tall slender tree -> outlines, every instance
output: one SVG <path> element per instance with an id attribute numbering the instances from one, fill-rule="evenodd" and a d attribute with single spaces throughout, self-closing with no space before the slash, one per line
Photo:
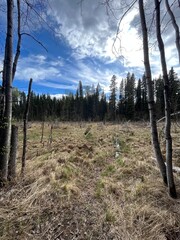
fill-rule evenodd
<path id="1" fill-rule="evenodd" d="M 140 80 L 139 78 L 136 90 L 136 94 L 135 107 L 136 115 L 140 117 L 141 117 L 142 109 L 142 94 L 141 90 L 142 90 L 141 84 L 142 86 L 141 82 L 141 78 Z"/>
<path id="2" fill-rule="evenodd" d="M 126 81 L 125 92 L 125 98 L 126 112 L 126 116 L 128 119 L 132 119 L 134 118 L 135 108 L 135 101 L 134 103 L 135 98 L 134 93 L 135 95 L 135 77 L 133 73 L 132 76 L 129 72 L 127 75 Z"/>
<path id="3" fill-rule="evenodd" d="M 13 75 L 12 71 L 13 65 L 13 13 L 14 1 L 12 0 L 8 0 L 7 3 L 7 30 L 6 34 L 5 53 L 4 59 L 3 78 L 3 83 L 5 90 L 4 89 L 5 95 L 5 105 L 3 117 L 1 121 L 0 142 L 0 184 L 3 185 L 3 183 L 7 180 L 8 172 L 8 165 L 10 149 L 11 132 L 12 110 L 12 79 Z"/>
<path id="4" fill-rule="evenodd" d="M 168 75 L 169 79 L 170 97 L 171 113 L 173 113 L 177 111 L 178 109 L 178 100 L 180 89 L 180 81 L 178 79 L 177 73 L 175 73 L 174 68 L 173 70 L 173 66 L 170 70 Z"/>
<path id="5" fill-rule="evenodd" d="M 155 91 L 156 107 L 156 113 L 158 118 L 160 118 L 164 116 L 164 86 L 162 77 L 160 74 L 159 78 L 154 80 L 155 86 Z"/>
<path id="6" fill-rule="evenodd" d="M 180 34 L 179 27 L 174 14 L 172 10 L 171 9 L 170 4 L 169 6 L 169 1 L 167 0 L 165 0 L 166 8 L 169 15 L 171 19 L 173 27 L 174 27 L 176 38 L 176 42 L 175 40 L 176 44 L 176 48 L 178 52 L 179 62 L 180 65 Z"/>
<path id="7" fill-rule="evenodd" d="M 148 95 L 148 104 L 150 117 L 151 131 L 152 141 L 156 158 L 157 161 L 163 178 L 164 183 L 167 184 L 166 166 L 165 165 L 160 146 L 159 142 L 158 135 L 156 120 L 154 94 L 152 82 L 151 70 L 149 56 L 148 34 L 144 9 L 144 4 L 143 0 L 139 0 L 139 10 L 141 22 L 141 26 L 143 38 L 143 50 L 144 58 L 145 74 L 147 87 Z"/>
<path id="8" fill-rule="evenodd" d="M 171 197 L 176 198 L 177 197 L 175 185 L 173 176 L 172 165 L 172 147 L 171 126 L 171 119 L 170 98 L 170 94 L 169 81 L 167 69 L 165 53 L 164 45 L 163 40 L 161 34 L 161 24 L 160 11 L 160 7 L 161 1 L 157 0 L 154 0 L 155 5 L 156 17 L 156 32 L 159 49 L 161 61 L 161 65 L 163 74 L 164 88 L 164 93 L 165 113 L 165 128 L 166 148 L 166 162 L 167 180 L 168 184 L 169 194 Z"/>
<path id="9" fill-rule="evenodd" d="M 113 75 L 111 79 L 110 90 L 109 105 L 109 109 L 110 119 L 114 121 L 116 118 L 116 101 L 117 87 L 117 83 L 116 81 L 117 79 L 115 75 Z"/>

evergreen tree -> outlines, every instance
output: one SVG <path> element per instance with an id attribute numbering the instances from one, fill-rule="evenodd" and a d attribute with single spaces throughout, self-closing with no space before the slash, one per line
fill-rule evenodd
<path id="1" fill-rule="evenodd" d="M 95 90 L 93 104 L 93 114 L 94 120 L 98 120 L 99 118 L 99 97 L 100 91 L 101 87 L 100 89 L 100 85 L 98 82 L 96 89 Z"/>
<path id="2" fill-rule="evenodd" d="M 142 113 L 142 89 L 141 85 L 142 87 L 141 78 L 140 80 L 139 78 L 138 83 L 136 90 L 136 97 L 135 106 L 136 116 L 140 117 L 141 119 Z"/>
<path id="3" fill-rule="evenodd" d="M 104 90 L 101 95 L 101 98 L 99 104 L 99 117 L 100 121 L 105 121 L 105 117 L 107 113 L 107 106 L 106 95 L 104 94 Z"/>
<path id="4" fill-rule="evenodd" d="M 156 112 L 157 118 L 162 118 L 160 117 L 164 116 L 164 85 L 163 80 L 160 74 L 159 78 L 154 81 L 155 83 L 155 92 L 156 108 Z"/>
<path id="5" fill-rule="evenodd" d="M 109 106 L 110 121 L 111 120 L 115 120 L 116 118 L 116 100 L 117 86 L 116 86 L 117 84 L 116 79 L 117 79 L 115 75 L 113 75 L 111 79 L 110 90 Z"/>
<path id="6" fill-rule="evenodd" d="M 79 120 L 82 120 L 83 118 L 83 114 L 84 116 L 83 111 L 84 107 L 83 100 L 83 88 L 82 83 L 83 82 L 79 81 L 79 86 L 78 90 L 79 96 L 79 114 L 78 114 L 80 118 Z"/>
<path id="7" fill-rule="evenodd" d="M 129 72 L 127 75 L 126 81 L 125 92 L 125 103 L 126 115 L 127 119 L 132 119 L 134 118 L 135 108 L 135 104 L 134 102 L 135 98 L 134 93 L 135 95 L 135 77 L 133 73 L 132 76 Z"/>
<path id="8" fill-rule="evenodd" d="M 118 108 L 118 113 L 120 117 L 120 118 L 124 118 L 125 116 L 125 81 L 123 78 L 120 83 L 119 91 L 119 95 Z"/>
<path id="9" fill-rule="evenodd" d="M 175 73 L 174 68 L 173 70 L 173 66 L 169 72 L 169 76 L 170 92 L 170 98 L 171 108 L 171 112 L 176 112 L 178 109 L 178 98 L 180 91 L 180 81 L 178 79 L 177 73 Z"/>
<path id="10" fill-rule="evenodd" d="M 142 87 L 141 93 L 142 91 L 142 106 L 143 118 L 148 119 L 149 119 L 149 115 L 148 104 L 147 91 L 146 78 L 144 74 L 142 77 L 142 82 L 141 89 Z"/>

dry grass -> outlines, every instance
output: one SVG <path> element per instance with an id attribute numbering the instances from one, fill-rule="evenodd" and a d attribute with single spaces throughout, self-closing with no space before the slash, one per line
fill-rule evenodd
<path id="1" fill-rule="evenodd" d="M 95 239 L 152 240 L 166 240 L 180 239 L 180 201 L 169 198 L 166 187 L 163 186 L 157 166 L 152 157 L 150 133 L 148 125 L 130 123 L 122 125 L 83 124 L 57 123 L 53 131 L 52 143 L 48 143 L 50 128 L 46 122 L 43 143 L 40 143 L 41 135 L 41 125 L 34 122 L 28 130 L 29 137 L 28 142 L 26 175 L 24 179 L 18 177 L 15 183 L 8 184 L 0 193 L 0 240 L 31 239 L 35 240 L 42 239 L 79 239 L 86 240 Z M 174 149 L 174 156 L 175 164 L 179 166 L 179 129 L 173 129 Z M 19 177 L 22 139 L 22 133 L 20 132 L 18 171 Z M 180 178 L 176 172 L 175 177 L 178 195 L 180 191 Z M 87 127 L 91 127 L 89 133 L 84 135 Z M 119 147 L 118 152 L 118 157 L 114 157 L 117 150 L 117 142 Z"/>

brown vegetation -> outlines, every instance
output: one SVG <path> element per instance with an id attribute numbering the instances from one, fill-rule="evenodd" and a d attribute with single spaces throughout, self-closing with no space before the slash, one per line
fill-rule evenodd
<path id="1" fill-rule="evenodd" d="M 52 144 L 48 145 L 48 137 L 51 130 L 51 124 L 45 123 L 43 140 L 41 144 L 41 124 L 32 123 L 28 130 L 27 155 L 27 167 L 24 179 L 18 178 L 15 184 L 11 183 L 0 192 L 0 239 L 4 240 L 27 239 L 68 239 L 80 239 L 84 240 L 93 239 L 121 239 L 125 240 L 180 239 L 180 201 L 171 199 L 168 195 L 166 187 L 162 183 L 161 176 L 151 153 L 151 139 L 149 125 L 140 123 L 136 124 L 131 123 L 120 125 L 91 124 L 91 128 L 87 135 L 83 134 L 90 125 L 85 123 L 81 128 L 78 124 L 58 123 L 53 130 Z M 174 161 L 176 166 L 180 166 L 179 160 L 179 135 L 180 129 L 176 128 L 172 135 L 174 142 Z M 18 127 L 20 131 L 19 142 L 18 176 L 20 175 L 22 144 L 22 128 Z M 176 185 L 180 185 L 179 173 L 175 173 Z M 179 195 L 179 186 L 176 191 Z"/>

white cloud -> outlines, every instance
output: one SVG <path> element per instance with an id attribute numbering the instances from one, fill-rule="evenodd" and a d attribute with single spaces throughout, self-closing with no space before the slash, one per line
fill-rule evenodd
<path id="1" fill-rule="evenodd" d="M 60 72 L 55 68 L 53 67 L 46 67 L 48 68 L 38 66 L 35 66 L 31 67 L 26 67 L 24 68 L 19 71 L 19 67 L 15 77 L 20 80 L 26 80 L 32 78 L 34 82 L 40 81 L 46 79 L 49 77 L 53 78 L 61 76 Z"/>
<path id="2" fill-rule="evenodd" d="M 55 20 L 59 23 L 60 27 L 55 30 L 60 33 L 60 37 L 63 35 L 66 39 L 69 45 L 74 49 L 75 55 L 78 59 L 83 58 L 87 56 L 102 57 L 109 57 L 114 58 L 116 57 L 112 54 L 112 50 L 109 43 L 111 42 L 115 34 L 117 25 L 117 20 L 108 16 L 106 12 L 106 8 L 99 3 L 95 0 L 88 1 L 84 1 L 82 7 L 82 11 L 81 13 L 80 1 L 74 0 L 57 0 L 51 0 L 52 11 L 49 13 L 54 16 Z"/>
<path id="3" fill-rule="evenodd" d="M 161 1 L 161 23 L 162 37 L 164 42 L 166 58 L 167 68 L 169 69 L 174 66 L 175 72 L 176 70 L 179 75 L 180 73 L 178 68 L 179 62 L 178 64 L 178 59 L 176 47 L 175 42 L 175 32 L 170 18 L 165 6 L 165 1 Z M 158 75 L 162 72 L 161 69 L 161 64 L 160 57 L 157 40 L 156 36 L 155 19 L 154 5 L 155 4 L 150 1 L 146 1 L 145 4 L 145 9 L 147 26 L 149 35 L 150 51 L 150 59 L 152 70 L 153 75 L 157 76 Z M 138 34 L 140 37 L 141 44 L 142 46 L 142 41 L 140 19 L 139 13 L 137 12 L 134 16 L 130 23 L 130 27 L 136 29 Z M 178 25 L 180 24 L 180 13 L 177 1 L 169 1 L 176 18 Z"/>
<path id="4" fill-rule="evenodd" d="M 56 32 L 59 32 L 59 37 L 64 36 L 68 44 L 70 45 L 74 52 L 73 56 L 78 61 L 81 59 L 88 57 L 95 57 L 105 61 L 114 62 L 122 55 L 121 61 L 127 69 L 128 72 L 131 69 L 141 68 L 141 72 L 144 71 L 142 39 L 140 36 L 140 22 L 138 8 L 136 4 L 122 21 L 117 40 L 115 44 L 117 51 L 117 55 L 113 53 L 112 48 L 117 29 L 119 19 L 126 10 L 130 1 L 116 1 L 114 0 L 109 2 L 112 6 L 113 11 L 107 11 L 107 5 L 103 4 L 103 1 L 97 2 L 96 0 L 86 1 L 82 1 L 82 10 L 81 8 L 79 0 L 52 0 L 51 3 L 52 8 L 49 14 L 53 15 L 55 20 L 59 24 L 59 28 L 57 27 Z M 165 40 L 166 52 L 168 68 L 177 65 L 178 58 L 173 49 L 174 41 L 173 39 L 172 28 L 167 28 L 163 35 Z M 151 52 L 151 59 L 152 69 L 155 69 L 155 64 L 157 70 L 161 73 L 160 64 L 156 65 L 159 60 L 158 48 L 154 48 Z M 153 16 L 154 5 L 150 1 L 146 1 L 146 5 L 145 7 L 147 15 L 146 15 L 148 24 L 151 24 L 151 19 Z M 175 6 L 173 6 L 176 16 L 180 15 Z M 169 20 L 167 13 L 164 18 L 164 24 Z M 162 12 L 166 10 L 163 4 L 162 8 Z M 153 43 L 155 34 L 153 32 L 152 37 L 153 37 L 152 41 Z M 180 18 L 177 18 L 179 23 Z"/>
<path id="5" fill-rule="evenodd" d="M 30 78 L 33 78 L 33 81 L 37 84 L 41 86 L 48 87 L 54 89 L 63 89 L 68 92 L 69 91 L 76 91 L 79 81 L 82 81 L 83 86 L 91 86 L 93 83 L 96 86 L 99 82 L 105 92 L 109 91 L 109 86 L 112 75 L 115 74 L 118 80 L 118 86 L 121 79 L 126 76 L 126 72 L 119 73 L 119 64 L 113 68 L 106 66 L 106 69 L 99 63 L 92 59 L 88 61 L 86 60 L 80 60 L 74 65 L 65 63 L 61 64 L 62 63 L 61 59 L 58 59 L 57 62 L 60 60 L 60 66 L 56 64 L 56 59 L 54 60 L 42 55 L 29 55 L 31 56 L 21 58 L 21 61 L 19 62 L 17 72 L 15 78 L 19 80 L 25 80 L 29 81 Z"/>
<path id="6" fill-rule="evenodd" d="M 133 72 L 138 79 L 144 72 L 144 68 L 142 46 L 142 39 L 140 36 L 140 25 L 138 9 L 136 6 L 126 15 L 121 23 L 118 36 L 115 45 L 118 55 L 114 53 L 112 48 L 116 34 L 119 19 L 127 8 L 123 8 L 122 2 L 127 6 L 130 0 L 124 1 L 119 1 L 113 0 L 108 2 L 112 5 L 113 12 L 109 11 L 106 6 L 101 3 L 106 1 L 100 0 L 82 1 L 82 10 L 80 4 L 80 0 L 50 0 L 51 8 L 47 12 L 53 19 L 55 24 L 54 27 L 57 39 L 60 39 L 60 46 L 63 40 L 63 47 L 71 47 L 70 53 L 66 54 L 66 59 L 63 58 L 63 51 L 59 53 L 59 57 L 51 57 L 41 54 L 33 54 L 25 57 L 21 57 L 18 66 L 17 72 L 15 77 L 20 80 L 28 80 L 33 77 L 34 82 L 42 86 L 73 91 L 77 89 L 78 81 L 82 81 L 83 85 L 95 85 L 99 82 L 107 93 L 109 90 L 110 79 L 114 73 L 117 77 L 119 83 L 122 78 L 126 77 L 128 71 Z M 174 66 L 175 71 L 180 72 L 180 68 L 177 62 L 177 53 L 174 47 L 174 33 L 172 33 L 172 28 L 167 28 L 163 35 L 165 42 L 168 67 Z M 158 76 L 161 72 L 159 54 L 157 44 L 155 48 L 154 45 L 150 50 L 151 65 L 154 76 Z M 148 12 L 148 22 L 151 23 L 152 11 L 153 4 L 150 1 L 146 1 L 147 4 L 146 9 Z M 154 34 L 152 34 L 151 42 L 154 43 Z M 167 15 L 164 21 L 169 21 Z M 64 37 L 62 41 L 62 34 Z M 180 20 L 178 17 L 178 23 Z"/>
<path id="7" fill-rule="evenodd" d="M 64 97 L 68 95 L 65 94 L 50 94 L 51 99 L 52 98 L 61 99 Z"/>
<path id="8" fill-rule="evenodd" d="M 18 64 L 16 75 L 15 74 L 15 79 L 24 80 L 28 80 L 32 77 L 34 82 L 38 82 L 43 80 L 48 79 L 48 77 L 52 78 L 57 78 L 61 76 L 60 70 L 57 68 L 55 67 L 60 65 L 56 64 L 58 63 L 58 60 L 53 61 L 52 59 L 50 60 L 46 57 L 48 56 L 40 55 L 31 55 L 27 57 L 21 57 Z"/>

